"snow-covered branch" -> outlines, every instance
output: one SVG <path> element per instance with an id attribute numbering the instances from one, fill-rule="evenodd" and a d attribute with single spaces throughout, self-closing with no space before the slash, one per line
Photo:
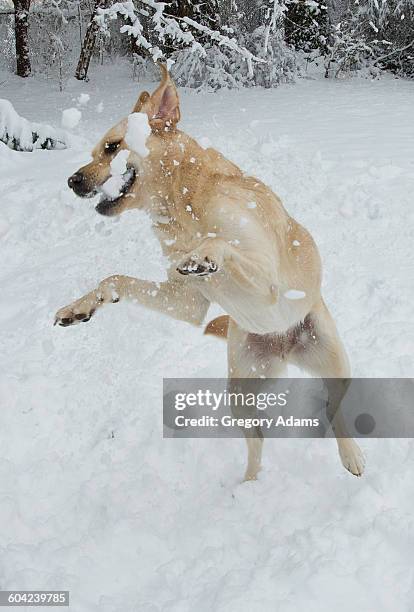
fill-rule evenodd
<path id="1" fill-rule="evenodd" d="M 386 59 L 396 54 L 401 53 L 409 49 L 414 46 L 414 38 L 411 42 L 401 48 L 394 49 L 394 50 L 388 53 L 377 58 L 374 63 L 376 64 L 381 62 Z"/>
<path id="2" fill-rule="evenodd" d="M 104 9 L 99 9 L 96 20 L 102 30 L 107 29 L 106 20 L 116 19 L 119 14 L 128 22 L 120 30 L 135 38 L 137 45 L 145 49 L 155 62 L 164 56 L 161 47 L 164 42 L 173 41 L 177 43 L 202 57 L 206 54 L 204 47 L 195 37 L 191 30 L 195 30 L 205 37 L 211 43 L 229 48 L 245 59 L 248 65 L 250 76 L 253 76 L 253 62 L 264 63 L 264 59 L 256 56 L 244 47 L 238 44 L 237 40 L 192 19 L 188 17 L 176 17 L 165 12 L 166 3 L 153 0 L 141 0 L 143 4 L 153 11 L 152 16 L 148 13 L 153 31 L 157 34 L 158 45 L 151 42 L 144 32 L 144 28 L 139 15 L 132 1 L 116 2 L 111 7 Z"/>

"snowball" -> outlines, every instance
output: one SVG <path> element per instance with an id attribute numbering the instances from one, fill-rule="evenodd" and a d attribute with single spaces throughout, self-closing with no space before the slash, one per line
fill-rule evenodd
<path id="1" fill-rule="evenodd" d="M 67 129 L 71 129 L 75 128 L 78 124 L 82 116 L 82 112 L 73 107 L 62 111 L 62 116 L 61 123 L 63 128 Z"/>
<path id="2" fill-rule="evenodd" d="M 122 178 L 119 176 L 111 176 L 99 189 L 109 198 L 113 200 L 119 197 L 121 188 L 122 188 L 123 182 Z"/>
<path id="3" fill-rule="evenodd" d="M 77 101 L 79 105 L 84 106 L 88 103 L 90 99 L 90 95 L 86 93 L 81 93 L 78 98 Z"/>
<path id="4" fill-rule="evenodd" d="M 121 194 L 121 190 L 125 182 L 123 176 L 127 169 L 127 161 L 129 154 L 129 150 L 121 150 L 114 158 L 110 164 L 111 172 L 110 178 L 101 186 L 100 190 L 108 197 L 112 199 L 118 198 Z"/>
<path id="5" fill-rule="evenodd" d="M 148 155 L 149 151 L 146 145 L 146 141 L 151 132 L 151 128 L 150 128 L 147 115 L 144 113 L 131 113 L 128 117 L 127 131 L 125 137 L 125 141 L 128 147 L 139 155 L 145 157 Z"/>
<path id="6" fill-rule="evenodd" d="M 283 294 L 285 298 L 289 299 L 290 300 L 296 300 L 303 299 L 306 295 L 307 294 L 303 291 L 294 289 L 290 289 Z"/>
<path id="7" fill-rule="evenodd" d="M 121 175 L 125 173 L 127 168 L 127 161 L 129 154 L 129 150 L 121 150 L 113 159 L 110 164 L 111 172 L 111 176 L 117 176 Z"/>
<path id="8" fill-rule="evenodd" d="M 297 240 L 293 240 L 292 245 L 295 246 L 300 246 L 301 243 Z"/>

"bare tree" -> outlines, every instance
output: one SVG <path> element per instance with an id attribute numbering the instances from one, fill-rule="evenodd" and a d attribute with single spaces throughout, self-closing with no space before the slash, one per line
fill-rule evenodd
<path id="1" fill-rule="evenodd" d="M 95 45 L 99 28 L 95 18 L 98 14 L 98 10 L 101 8 L 106 8 L 112 2 L 109 0 L 95 0 L 94 10 L 93 10 L 89 24 L 83 42 L 80 55 L 75 74 L 75 77 L 79 80 L 86 80 L 90 62 Z"/>
<path id="2" fill-rule="evenodd" d="M 31 0 L 13 0 L 15 11 L 15 36 L 17 75 L 21 77 L 28 77 L 31 73 L 31 69 L 28 39 L 28 17 Z"/>

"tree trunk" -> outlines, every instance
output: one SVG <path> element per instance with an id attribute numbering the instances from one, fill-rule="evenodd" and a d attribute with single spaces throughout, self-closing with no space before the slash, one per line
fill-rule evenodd
<path id="1" fill-rule="evenodd" d="M 219 25 L 224 25 L 229 26 L 232 18 L 234 2 L 232 0 L 228 0 L 222 1 L 217 3 L 220 23 Z"/>
<path id="2" fill-rule="evenodd" d="M 28 77 L 31 73 L 31 68 L 29 52 L 28 35 L 28 16 L 31 0 L 14 0 L 15 14 L 15 36 L 16 58 L 16 72 L 19 77 Z"/>
<path id="3" fill-rule="evenodd" d="M 350 4 L 349 0 L 327 0 L 326 4 L 329 21 L 331 25 L 336 26 L 340 22 L 342 17 L 348 9 Z"/>
<path id="4" fill-rule="evenodd" d="M 99 27 L 95 20 L 99 8 L 105 8 L 110 4 L 110 0 L 96 0 L 95 3 L 93 12 L 84 38 L 78 63 L 75 74 L 75 77 L 79 80 L 86 80 L 90 62 L 95 44 Z"/>

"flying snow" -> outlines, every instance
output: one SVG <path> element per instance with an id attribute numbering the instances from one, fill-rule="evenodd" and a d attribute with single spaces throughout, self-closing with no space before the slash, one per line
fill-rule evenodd
<path id="1" fill-rule="evenodd" d="M 90 99 L 90 95 L 86 93 L 81 93 L 77 99 L 78 104 L 81 106 L 86 106 Z"/>
<path id="2" fill-rule="evenodd" d="M 61 122 L 63 128 L 67 129 L 71 129 L 75 128 L 78 124 L 82 116 L 81 111 L 76 108 L 72 107 L 62 111 L 62 115 Z"/>
<path id="3" fill-rule="evenodd" d="M 285 298 L 289 299 L 290 300 L 296 300 L 303 299 L 306 295 L 307 294 L 303 291 L 294 289 L 290 289 L 283 294 Z"/>
<path id="4" fill-rule="evenodd" d="M 131 113 L 128 117 L 127 131 L 125 137 L 125 141 L 130 150 L 136 152 L 139 156 L 145 157 L 148 155 L 149 151 L 146 145 L 146 141 L 151 132 L 151 128 L 150 128 L 147 115 L 144 113 Z"/>

